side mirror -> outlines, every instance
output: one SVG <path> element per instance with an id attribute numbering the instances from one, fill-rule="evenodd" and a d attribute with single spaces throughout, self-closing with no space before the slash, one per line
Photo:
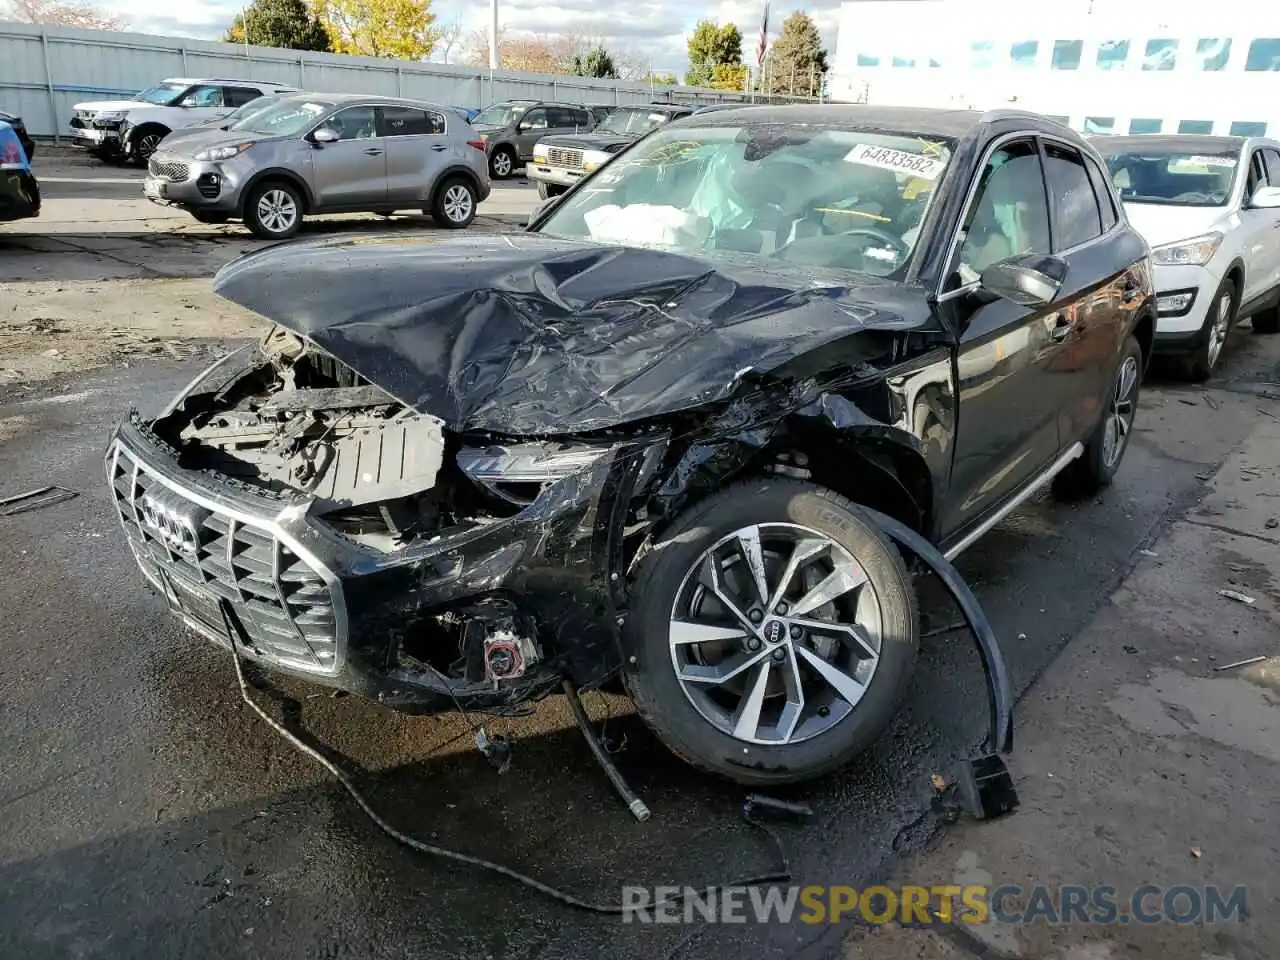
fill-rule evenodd
<path id="1" fill-rule="evenodd" d="M 1046 306 L 1055 300 L 1066 277 L 1067 265 L 1062 259 L 1051 256 L 1034 254 L 1013 257 L 994 263 L 982 271 L 980 278 L 981 288 L 998 297 L 1023 306 L 1032 307 Z"/>
<path id="2" fill-rule="evenodd" d="M 320 127 L 312 133 L 311 137 L 312 141 L 319 144 L 334 143 L 340 140 L 340 134 L 332 128 L 328 127 Z"/>
<path id="3" fill-rule="evenodd" d="M 1249 198 L 1248 205 L 1249 209 L 1273 209 L 1280 208 L 1280 187 L 1268 186 L 1262 186 Z"/>

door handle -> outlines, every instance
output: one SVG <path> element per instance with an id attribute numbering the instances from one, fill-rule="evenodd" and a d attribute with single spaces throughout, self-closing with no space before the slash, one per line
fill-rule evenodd
<path id="1" fill-rule="evenodd" d="M 373 148 L 369 148 L 364 151 L 365 155 L 373 157 L 382 155 L 383 151 L 381 149 Z"/>
<path id="2" fill-rule="evenodd" d="M 1073 329 L 1075 325 L 1059 314 L 1054 325 L 1049 334 L 1051 341 L 1056 343 L 1065 340 Z"/>
<path id="3" fill-rule="evenodd" d="M 438 144 L 432 145 L 430 149 L 436 152 L 441 152 L 446 151 L 447 147 L 443 145 Z"/>

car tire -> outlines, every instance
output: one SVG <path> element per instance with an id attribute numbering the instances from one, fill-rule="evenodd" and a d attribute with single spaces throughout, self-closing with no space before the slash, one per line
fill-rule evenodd
<path id="1" fill-rule="evenodd" d="M 538 181 L 537 186 L 537 191 L 540 199 L 545 200 L 563 195 L 567 189 L 566 186 L 550 184 L 542 181 Z"/>
<path id="2" fill-rule="evenodd" d="M 1275 307 L 1254 315 L 1251 319 L 1250 323 L 1255 334 L 1273 334 L 1280 333 L 1280 307 Z"/>
<path id="3" fill-rule="evenodd" d="M 256 237 L 269 240 L 284 240 L 296 236 L 303 222 L 304 201 L 298 188 L 284 180 L 270 180 L 254 187 L 245 199 L 243 218 L 245 224 Z"/>
<path id="4" fill-rule="evenodd" d="M 437 188 L 430 211 L 432 217 L 438 226 L 448 229 L 462 229 L 468 227 L 475 219 L 478 200 L 477 193 L 474 187 L 464 176 L 453 176 L 445 179 Z"/>
<path id="5" fill-rule="evenodd" d="M 128 148 L 128 160 L 134 165 L 140 167 L 147 167 L 151 156 L 164 138 L 171 131 L 162 127 L 154 125 L 139 128 L 134 134 Z"/>
<path id="6" fill-rule="evenodd" d="M 776 478 L 747 481 L 710 496 L 675 520 L 637 563 L 624 639 L 634 659 L 623 680 L 640 716 L 671 751 L 694 767 L 741 784 L 767 786 L 806 781 L 841 767 L 877 739 L 898 710 L 916 659 L 919 637 L 916 591 L 902 558 L 891 542 L 853 502 L 811 483 Z M 845 616 L 856 615 L 868 647 L 861 647 L 855 633 L 803 629 L 797 639 L 788 620 L 765 617 L 754 636 L 741 631 L 741 639 L 686 643 L 688 630 L 675 619 L 718 614 L 718 623 L 738 623 L 695 573 L 708 555 L 716 556 L 744 530 L 756 530 L 768 592 L 773 591 L 788 565 L 786 542 L 826 545 L 792 573 L 790 597 L 812 589 L 828 570 L 866 578 L 862 584 L 839 596 Z M 697 659 L 704 672 L 714 668 L 717 643 L 725 657 L 764 657 L 725 684 L 691 683 L 676 672 L 691 669 L 685 658 Z M 736 567 L 715 565 L 733 585 L 720 592 L 738 598 L 740 588 L 754 589 L 742 551 Z M 760 719 L 772 713 L 773 743 L 756 725 L 756 736 L 738 734 L 744 717 L 754 710 Z M 800 711 L 785 707 L 798 674 L 806 697 Z M 804 623 L 822 622 L 834 603 L 808 610 Z M 732 709 L 732 687 L 741 678 L 737 712 Z M 795 740 L 780 740 L 789 725 Z M 864 613 L 878 637 L 862 623 Z"/>
<path id="7" fill-rule="evenodd" d="M 1218 367 L 1227 338 L 1235 323 L 1239 305 L 1239 296 L 1234 280 L 1225 279 L 1213 296 L 1197 346 L 1194 351 L 1182 360 L 1182 371 L 1186 379 L 1196 382 L 1205 382 Z"/>
<path id="8" fill-rule="evenodd" d="M 1072 500 L 1092 496 L 1110 485 L 1121 464 L 1131 438 L 1142 379 L 1143 359 L 1141 348 L 1135 337 L 1129 336 L 1121 361 L 1113 377 L 1102 418 L 1090 437 L 1085 441 L 1083 453 L 1056 476 L 1052 485 L 1053 493 L 1061 499 Z"/>
<path id="9" fill-rule="evenodd" d="M 190 212 L 194 219 L 203 224 L 218 225 L 226 224 L 230 219 L 229 214 L 219 212 L 200 210 L 192 210 Z"/>
<path id="10" fill-rule="evenodd" d="M 518 163 L 515 153 L 509 146 L 499 146 L 492 153 L 489 162 L 491 178 L 498 180 L 507 179 L 513 175 Z"/>

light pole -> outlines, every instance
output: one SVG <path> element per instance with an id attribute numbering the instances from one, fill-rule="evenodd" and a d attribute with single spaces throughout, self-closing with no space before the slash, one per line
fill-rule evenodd
<path id="1" fill-rule="evenodd" d="M 498 23 L 498 0 L 490 0 L 490 13 L 489 48 L 489 66 L 491 71 L 497 70 L 499 66 Z"/>

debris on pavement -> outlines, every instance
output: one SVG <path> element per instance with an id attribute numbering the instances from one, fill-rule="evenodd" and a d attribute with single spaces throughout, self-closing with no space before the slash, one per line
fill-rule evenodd
<path id="1" fill-rule="evenodd" d="M 1213 398 L 1209 393 L 1203 393 L 1202 397 L 1204 401 L 1212 410 L 1217 410 L 1221 407 L 1217 400 Z"/>
<path id="2" fill-rule="evenodd" d="M 1255 598 L 1231 589 L 1221 589 L 1217 592 L 1221 596 L 1253 607 L 1256 602 Z"/>
<path id="3" fill-rule="evenodd" d="M 1266 529 L 1275 529 L 1280 527 L 1280 519 L 1274 518 L 1269 518 L 1264 525 Z"/>
<path id="4" fill-rule="evenodd" d="M 1139 551 L 1141 555 L 1152 558 L 1158 557 L 1159 556 L 1158 552 L 1148 549 L 1143 549 Z"/>
<path id="5" fill-rule="evenodd" d="M 1202 849 L 1197 846 L 1193 846 L 1190 848 L 1190 852 L 1193 857 L 1198 859 L 1202 857 L 1203 853 Z"/>
<path id="6" fill-rule="evenodd" d="M 1260 655 L 1223 665 L 1214 667 L 1215 672 L 1220 672 L 1234 669 L 1264 661 L 1270 658 L 1264 655 Z"/>
<path id="7" fill-rule="evenodd" d="M 59 486 L 50 485 L 0 499 L 0 517 L 6 517 L 42 508 L 74 498 L 78 493 Z"/>

